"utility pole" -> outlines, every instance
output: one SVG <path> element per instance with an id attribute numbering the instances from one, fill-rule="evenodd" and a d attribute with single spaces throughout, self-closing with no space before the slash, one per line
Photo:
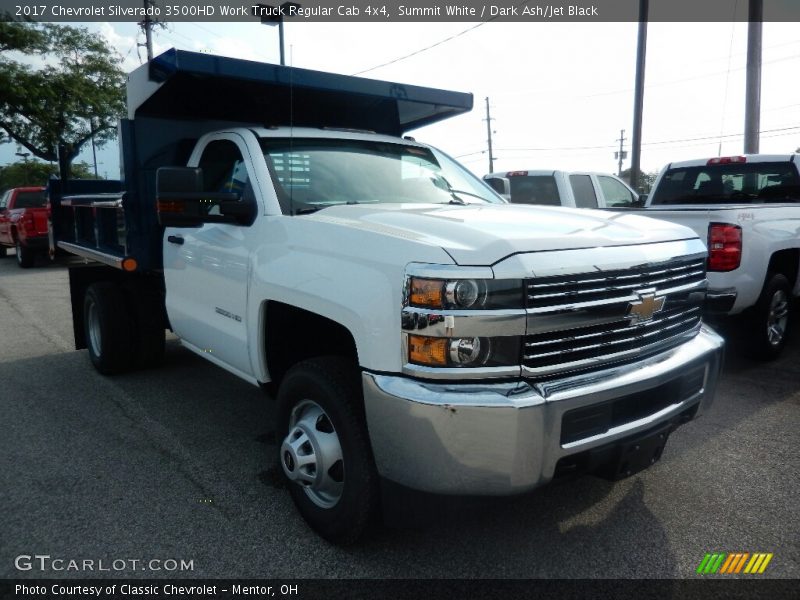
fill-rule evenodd
<path id="1" fill-rule="evenodd" d="M 489 173 L 494 172 L 494 165 L 493 167 L 494 159 L 492 145 L 492 134 L 491 121 L 493 120 L 490 115 L 489 97 L 485 97 L 486 107 L 486 114 L 487 130 L 487 134 L 489 165 Z"/>
<path id="2" fill-rule="evenodd" d="M 744 153 L 749 154 L 759 153 L 760 113 L 761 70 L 762 56 L 762 34 L 763 0 L 749 0 L 747 61 L 746 74 L 746 95 Z"/>
<path id="3" fill-rule="evenodd" d="M 624 149 L 624 142 L 628 139 L 624 137 L 625 131 L 623 128 L 620 132 L 620 137 L 617 141 L 619 142 L 619 151 L 615 152 L 615 156 L 618 160 L 618 176 L 622 175 L 623 160 L 627 158 L 627 153 Z"/>
<path id="4" fill-rule="evenodd" d="M 149 15 L 149 7 L 155 5 L 155 0 L 143 0 L 144 3 L 145 15 L 143 19 L 139 24 L 142 28 L 145 34 L 145 45 L 147 52 L 147 59 L 149 63 L 153 58 L 152 34 L 153 22 Z M 142 46 L 144 44 L 138 44 L 138 46 Z"/>
<path id="5" fill-rule="evenodd" d="M 647 27 L 647 23 L 649 11 L 649 0 L 639 0 L 639 15 L 636 70 L 633 129 L 632 134 L 630 178 L 629 184 L 633 189 L 638 191 L 638 185 L 640 176 L 641 138 L 644 88 Z"/>

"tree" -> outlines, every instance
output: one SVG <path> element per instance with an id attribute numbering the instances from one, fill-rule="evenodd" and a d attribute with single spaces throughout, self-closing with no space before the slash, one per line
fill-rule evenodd
<path id="1" fill-rule="evenodd" d="M 645 172 L 641 171 L 639 176 L 638 193 L 642 194 L 649 193 L 658 175 L 658 172 Z M 629 183 L 630 180 L 631 170 L 630 168 L 622 171 L 620 177 L 622 179 Z"/>
<path id="2" fill-rule="evenodd" d="M 45 186 L 50 177 L 58 174 L 58 168 L 53 164 L 36 161 L 26 160 L 5 166 L 0 167 L 0 194 L 9 188 L 33 186 Z M 95 179 L 93 172 L 88 164 L 81 162 L 73 165 L 71 176 L 80 179 Z"/>
<path id="3" fill-rule="evenodd" d="M 102 39 L 85 29 L 61 25 L 6 22 L 0 24 L 0 129 L 11 139 L 42 160 L 59 162 L 63 175 L 69 176 L 70 166 L 84 145 L 94 137 L 95 145 L 102 145 L 115 137 L 117 119 L 124 114 L 124 89 L 125 75 L 120 67 L 121 59 Z M 38 55 L 38 61 L 30 61 L 30 55 Z M 33 63 L 44 63 L 43 67 L 35 68 Z M 24 56 L 21 61 L 14 56 Z"/>

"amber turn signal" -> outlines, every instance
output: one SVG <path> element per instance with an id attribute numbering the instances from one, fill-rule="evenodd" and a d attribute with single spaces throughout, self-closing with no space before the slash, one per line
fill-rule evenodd
<path id="1" fill-rule="evenodd" d="M 443 308 L 443 303 L 445 281 L 433 279 L 424 279 L 412 277 L 410 283 L 410 303 L 412 306 L 432 308 Z"/>
<path id="2" fill-rule="evenodd" d="M 430 366 L 447 366 L 447 351 L 449 339 L 409 335 L 408 339 L 409 361 L 416 364 Z"/>

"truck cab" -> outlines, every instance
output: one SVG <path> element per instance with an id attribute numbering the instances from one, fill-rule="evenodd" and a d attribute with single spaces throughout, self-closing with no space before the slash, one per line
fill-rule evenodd
<path id="1" fill-rule="evenodd" d="M 615 208 L 631 208 L 639 205 L 639 196 L 621 179 L 611 174 L 588 172 L 570 172 L 558 170 L 544 170 L 538 169 L 490 173 L 483 177 L 484 181 L 505 199 L 513 203 L 572 207 L 596 209 Z"/>

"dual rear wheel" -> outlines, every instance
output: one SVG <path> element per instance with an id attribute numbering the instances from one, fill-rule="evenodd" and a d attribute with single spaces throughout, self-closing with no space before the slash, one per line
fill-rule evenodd
<path id="1" fill-rule="evenodd" d="M 84 298 L 84 328 L 85 340 L 91 362 L 100 373 L 110 375 L 121 373 L 131 369 L 155 366 L 161 362 L 164 352 L 165 330 L 158 297 L 146 290 L 135 288 L 130 289 L 112 282 L 96 282 L 87 288 Z"/>

